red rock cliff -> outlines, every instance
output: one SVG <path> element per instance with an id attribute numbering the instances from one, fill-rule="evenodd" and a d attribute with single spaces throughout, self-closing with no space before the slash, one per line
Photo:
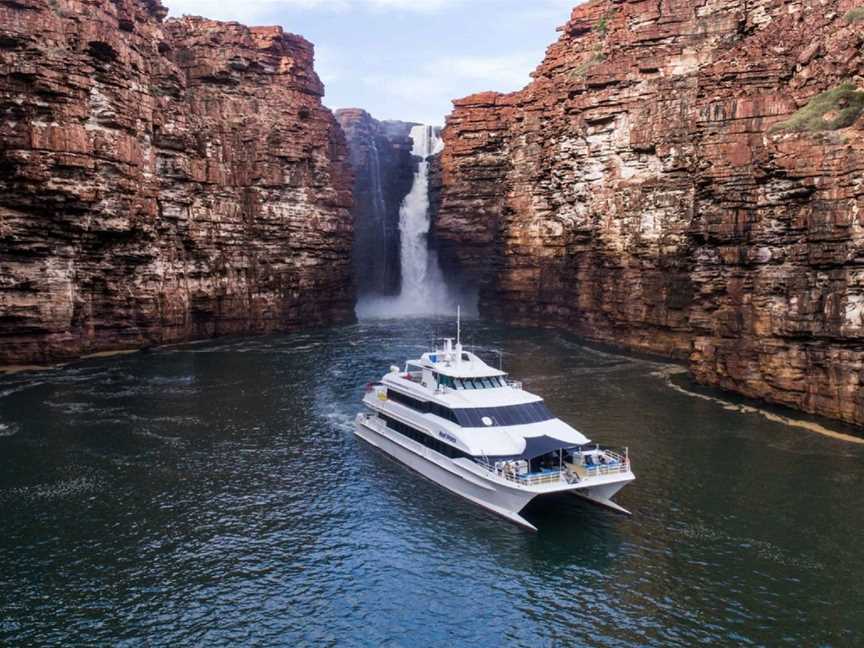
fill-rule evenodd
<path id="1" fill-rule="evenodd" d="M 447 242 L 447 252 L 482 285 L 481 309 L 494 315 L 522 322 L 560 325 L 595 340 L 688 359 L 692 374 L 700 382 L 864 425 L 864 117 L 862 50 L 864 24 L 851 1 L 744 0 L 600 1 L 577 6 L 527 88 L 511 95 L 481 94 L 457 101 L 445 131 L 444 186 L 437 234 Z"/>
<path id="2" fill-rule="evenodd" d="M 277 27 L 254 28 L 191 17 L 163 22 L 166 11 L 157 0 L 0 0 L 0 363 L 50 361 L 93 351 L 170 342 L 222 334 L 270 332 L 343 321 L 353 316 L 350 270 L 352 180 L 343 136 L 331 113 L 320 104 L 324 89 L 313 69 L 313 48 L 308 42 Z"/>

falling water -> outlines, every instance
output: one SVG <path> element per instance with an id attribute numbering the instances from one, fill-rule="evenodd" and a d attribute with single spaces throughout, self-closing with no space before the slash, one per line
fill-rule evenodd
<path id="1" fill-rule="evenodd" d="M 428 238 L 430 227 L 429 176 L 429 158 L 443 150 L 443 142 L 435 128 L 427 125 L 417 125 L 412 128 L 413 154 L 420 159 L 411 190 L 404 200 L 400 209 L 400 247 L 402 284 L 399 296 L 395 298 L 379 298 L 367 299 L 358 304 L 357 310 L 359 317 L 379 317 L 424 316 L 440 314 L 452 314 L 456 308 L 456 299 L 446 285 L 434 250 L 430 250 Z"/>
<path id="2" fill-rule="evenodd" d="M 352 163 L 363 172 L 358 179 L 358 186 L 364 189 L 356 195 L 355 216 L 355 235 L 353 243 L 353 264 L 357 280 L 357 289 L 360 294 L 395 295 L 399 290 L 399 243 L 398 222 L 392 205 L 388 206 L 386 195 L 387 177 L 386 173 L 387 165 L 378 137 L 372 136 L 363 140 L 366 145 L 361 151 L 358 146 L 352 153 Z"/>
<path id="3" fill-rule="evenodd" d="M 380 220 L 382 229 L 382 233 L 386 235 L 386 204 L 384 196 L 381 170 L 380 155 L 376 139 L 372 138 L 369 153 L 369 166 L 370 180 L 373 202 L 374 213 Z"/>

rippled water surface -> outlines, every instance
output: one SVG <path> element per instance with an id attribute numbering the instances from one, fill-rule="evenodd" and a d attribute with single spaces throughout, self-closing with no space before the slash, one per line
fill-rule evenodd
<path id="1" fill-rule="evenodd" d="M 597 352 L 562 334 L 470 323 L 471 338 L 504 349 L 507 368 L 546 398 L 552 410 L 597 441 L 630 447 L 638 479 L 616 498 L 635 515 L 622 518 L 571 498 L 538 502 L 525 516 L 540 529 L 533 534 L 496 518 L 425 481 L 356 440 L 351 429 L 364 384 L 424 349 L 436 324 L 416 321 L 370 323 L 311 334 L 206 343 L 83 363 L 59 370 L 0 378 L 0 645 L 190 645 L 527 646 L 860 645 L 864 636 L 864 448 L 671 390 L 653 362 Z"/>

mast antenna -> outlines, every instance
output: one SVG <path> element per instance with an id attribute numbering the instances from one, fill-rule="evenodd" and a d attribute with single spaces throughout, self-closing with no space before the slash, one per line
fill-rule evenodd
<path id="1" fill-rule="evenodd" d="M 457 345 L 461 343 L 461 305 L 457 305 Z"/>

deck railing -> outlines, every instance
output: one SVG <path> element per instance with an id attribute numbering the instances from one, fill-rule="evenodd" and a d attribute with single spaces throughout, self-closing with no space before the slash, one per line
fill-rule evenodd
<path id="1" fill-rule="evenodd" d="M 580 467 L 585 471 L 587 477 L 594 477 L 604 475 L 623 473 L 626 473 L 630 471 L 629 462 L 620 462 L 616 463 L 610 463 L 597 465 L 589 467 L 585 466 Z"/>
<path id="2" fill-rule="evenodd" d="M 562 481 L 566 481 L 566 470 L 551 470 L 541 473 L 520 474 L 503 469 L 497 469 L 493 466 L 482 461 L 477 461 L 478 465 L 493 474 L 508 481 L 525 486 L 533 486 L 547 484 L 554 484 Z"/>
<path id="3" fill-rule="evenodd" d="M 595 463 L 592 465 L 580 464 L 576 466 L 578 474 L 582 478 L 630 472 L 629 449 L 625 448 L 620 453 L 608 448 L 602 448 L 596 447 L 606 459 L 606 463 Z"/>
<path id="4" fill-rule="evenodd" d="M 499 469 L 484 461 L 477 461 L 478 465 L 493 474 L 508 481 L 525 486 L 532 486 L 548 484 L 556 484 L 561 482 L 574 483 L 590 478 L 618 474 L 624 474 L 630 472 L 629 452 L 625 449 L 620 453 L 603 447 L 602 452 L 607 463 L 597 463 L 589 466 L 584 464 L 581 454 L 576 456 L 581 460 L 578 464 L 566 463 L 560 470 L 552 469 L 539 473 L 519 474 L 511 470 Z"/>
<path id="5" fill-rule="evenodd" d="M 556 470 L 545 473 L 522 475 L 515 475 L 515 482 L 530 486 L 559 483 L 564 480 L 564 471 L 560 470 Z"/>

